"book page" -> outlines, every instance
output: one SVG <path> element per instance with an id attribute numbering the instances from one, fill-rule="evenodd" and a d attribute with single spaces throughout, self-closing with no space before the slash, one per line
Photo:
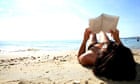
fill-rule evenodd
<path id="1" fill-rule="evenodd" d="M 102 17 L 99 16 L 99 17 L 94 18 L 89 20 L 89 26 L 94 33 L 97 33 L 101 31 L 101 26 L 102 22 L 101 24 L 102 20 L 101 22 L 102 18 Z"/>
<path id="2" fill-rule="evenodd" d="M 101 17 L 102 15 L 102 21 L 103 19 L 102 24 L 102 30 L 105 32 L 109 32 L 111 30 L 115 30 L 117 26 L 119 18 L 118 16 L 114 16 L 106 14 L 102 14 Z"/>

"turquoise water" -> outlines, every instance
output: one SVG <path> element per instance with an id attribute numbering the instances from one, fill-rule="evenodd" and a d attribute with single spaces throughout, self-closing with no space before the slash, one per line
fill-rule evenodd
<path id="1" fill-rule="evenodd" d="M 62 41 L 56 40 L 57 41 L 52 40 L 54 41 L 0 41 L 0 50 L 3 51 L 1 50 L 6 51 L 25 51 L 29 49 L 35 49 L 47 51 L 58 51 L 73 50 L 78 50 L 80 46 L 81 42 L 81 40 L 60 40 Z M 128 39 L 121 39 L 123 44 L 128 47 L 132 49 L 140 49 L 140 41 L 137 41 L 137 39 L 130 39 L 126 38 Z"/>
<path id="2" fill-rule="evenodd" d="M 126 46 L 132 49 L 140 49 L 140 39 L 138 42 L 138 40 L 134 38 L 130 39 L 128 38 L 126 39 L 121 39 L 122 43 Z"/>

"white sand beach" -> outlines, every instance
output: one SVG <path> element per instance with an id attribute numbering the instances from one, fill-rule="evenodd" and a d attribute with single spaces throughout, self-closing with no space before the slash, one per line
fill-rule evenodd
<path id="1" fill-rule="evenodd" d="M 46 52 L 36 51 L 18 52 L 1 52 L 0 55 L 0 84 L 139 84 L 140 82 L 140 50 L 133 50 L 134 56 L 135 59 L 138 64 L 137 67 L 138 74 L 136 80 L 127 82 L 128 81 L 123 81 L 121 82 L 117 81 L 113 81 L 105 79 L 103 80 L 99 78 L 98 78 L 93 74 L 91 70 L 88 69 L 83 67 L 78 63 L 77 58 L 77 51 L 73 51 L 55 52 Z"/>

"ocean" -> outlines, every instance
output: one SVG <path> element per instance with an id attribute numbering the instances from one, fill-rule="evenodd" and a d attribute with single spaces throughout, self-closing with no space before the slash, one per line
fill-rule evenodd
<path id="1" fill-rule="evenodd" d="M 51 40 L 47 41 L 0 41 L 0 50 L 3 51 L 8 51 L 12 52 L 10 51 L 14 52 L 27 51 L 31 50 L 31 51 L 35 50 L 48 51 L 62 51 L 73 50 L 77 50 L 80 45 L 80 42 L 82 41 L 78 40 Z"/>
<path id="2" fill-rule="evenodd" d="M 78 50 L 80 46 L 81 42 L 81 40 L 52 40 L 52 41 L 50 40 L 48 41 L 0 41 L 0 51 L 5 51 L 16 52 L 31 51 L 37 50 L 46 51 L 61 51 L 74 50 Z M 139 41 L 135 38 L 136 39 L 132 38 L 124 38 L 126 39 L 121 39 L 122 43 L 126 46 L 132 49 L 140 49 L 140 41 Z"/>

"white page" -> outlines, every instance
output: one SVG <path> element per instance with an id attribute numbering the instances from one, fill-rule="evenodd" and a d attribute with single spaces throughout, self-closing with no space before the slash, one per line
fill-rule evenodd
<path id="1" fill-rule="evenodd" d="M 116 16 L 105 14 L 103 14 L 101 15 L 103 19 L 101 20 L 103 20 L 102 23 L 102 28 L 101 29 L 105 32 L 109 32 L 111 30 L 115 30 L 117 26 L 119 18 L 120 17 Z"/>
<path id="2" fill-rule="evenodd" d="M 99 33 L 101 30 L 105 32 L 109 32 L 111 30 L 115 30 L 117 26 L 119 18 L 120 17 L 106 14 L 101 14 L 101 15 L 95 18 L 90 19 L 89 22 L 89 26 L 94 33 Z"/>
<path id="3" fill-rule="evenodd" d="M 89 26 L 94 33 L 97 33 L 101 31 L 101 26 L 102 22 L 101 24 L 102 20 L 101 22 L 102 18 L 102 17 L 99 16 L 99 17 L 94 18 L 89 20 Z"/>

